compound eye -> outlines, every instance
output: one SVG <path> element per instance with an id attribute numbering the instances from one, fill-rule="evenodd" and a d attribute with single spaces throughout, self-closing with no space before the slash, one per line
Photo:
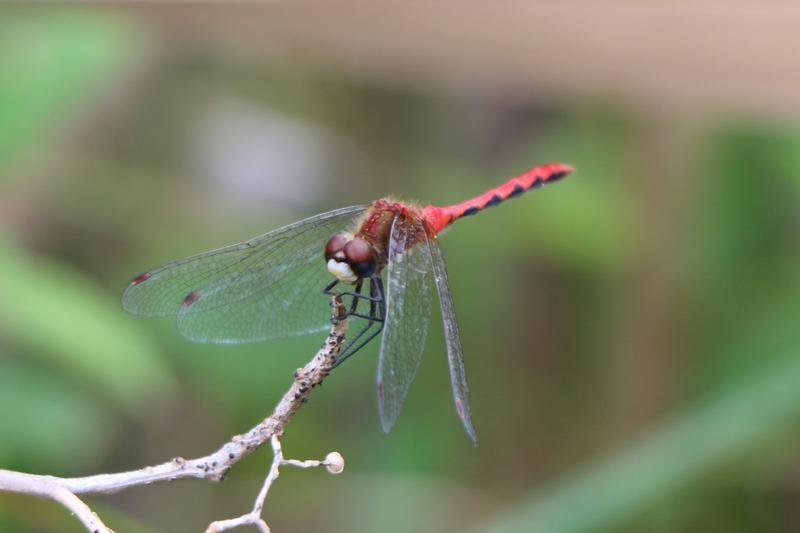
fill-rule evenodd
<path id="1" fill-rule="evenodd" d="M 367 277 L 374 273 L 376 267 L 376 263 L 372 253 L 372 246 L 366 241 L 362 239 L 353 239 L 344 246 L 344 254 L 353 272 L 362 277 Z"/>
<path id="2" fill-rule="evenodd" d="M 342 234 L 337 234 L 330 238 L 325 247 L 325 258 L 327 262 L 336 254 L 342 251 L 349 240 Z"/>

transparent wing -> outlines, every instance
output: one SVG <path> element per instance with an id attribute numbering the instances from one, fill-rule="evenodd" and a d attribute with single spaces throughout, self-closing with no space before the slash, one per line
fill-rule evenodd
<path id="1" fill-rule="evenodd" d="M 448 283 L 445 265 L 437 240 L 435 238 L 427 243 L 429 248 L 439 297 L 448 357 L 452 391 L 457 413 L 467 433 L 474 445 L 477 445 L 477 439 L 471 419 L 471 414 L 469 402 L 469 392 L 463 360 L 463 354 L 455 312 Z"/>
<path id="2" fill-rule="evenodd" d="M 421 224 L 410 222 L 406 217 L 396 217 L 393 223 L 389 242 L 386 290 L 386 318 L 378 361 L 377 382 L 378 408 L 382 427 L 385 432 L 390 431 L 399 414 L 410 386 L 417 372 L 426 339 L 431 309 L 432 278 L 431 257 L 428 251 L 426 233 Z"/>
<path id="3" fill-rule="evenodd" d="M 133 313 L 154 316 L 177 315 L 180 332 L 192 340 L 212 342 L 243 342 L 311 332 L 327 324 L 329 312 L 320 292 L 330 278 L 324 266 L 323 255 L 325 242 L 332 234 L 348 229 L 367 206 L 352 206 L 311 217 L 244 242 L 176 261 L 138 276 L 124 292 L 122 302 L 125 309 Z"/>
<path id="4" fill-rule="evenodd" d="M 182 309 L 177 318 L 178 331 L 185 337 L 196 342 L 221 343 L 234 343 L 251 342 L 318 332 L 329 328 L 331 317 L 330 298 L 323 295 L 323 288 L 333 279 L 326 269 L 322 252 L 326 239 L 297 251 L 291 259 L 291 272 L 273 278 L 271 282 L 260 290 L 252 290 L 249 295 L 232 303 L 215 306 L 201 312 L 191 312 L 188 307 Z M 206 290 L 210 299 L 226 299 L 224 282 Z"/>

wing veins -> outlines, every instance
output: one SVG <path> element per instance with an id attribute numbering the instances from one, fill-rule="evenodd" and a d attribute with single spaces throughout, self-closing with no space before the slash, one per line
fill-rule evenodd
<path id="1" fill-rule="evenodd" d="M 177 315 L 187 311 L 187 307 L 180 307 L 184 297 L 192 292 L 211 295 L 220 288 L 257 275 L 278 251 L 283 250 L 296 239 L 301 239 L 301 246 L 287 256 L 289 261 L 298 261 L 298 257 L 307 257 L 309 243 L 302 243 L 302 239 L 308 239 L 307 234 L 314 229 L 332 226 L 340 222 L 349 223 L 348 215 L 355 215 L 364 210 L 366 206 L 356 205 L 313 216 L 244 241 L 177 260 L 148 271 L 149 277 L 141 283 L 130 285 L 123 294 L 123 306 L 130 312 L 154 316 Z M 233 304 L 273 285 L 275 279 L 255 291 L 245 291 L 238 298 L 216 303 L 214 307 Z M 212 309 L 201 304 L 195 306 L 191 312 L 203 312 Z M 280 273 L 279 279 L 285 278 L 285 273 Z"/>
<path id="2" fill-rule="evenodd" d="M 474 445 L 477 445 L 477 437 L 471 419 L 471 412 L 469 402 L 469 390 L 463 360 L 463 351 L 451 293 L 449 289 L 446 269 L 443 257 L 435 237 L 428 242 L 428 248 L 431 258 L 439 299 L 447 350 L 452 392 L 456 410 L 464 428 Z"/>

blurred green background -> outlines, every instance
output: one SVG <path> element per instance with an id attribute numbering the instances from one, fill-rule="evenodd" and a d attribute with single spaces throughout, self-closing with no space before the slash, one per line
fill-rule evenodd
<path id="1" fill-rule="evenodd" d="M 496 8 L 480 4 L 449 6 L 295 5 L 109 8 L 0 7 L 0 467 L 65 477 L 131 469 L 179 456 L 202 456 L 267 415 L 288 386 L 292 371 L 310 359 L 322 337 L 238 346 L 196 346 L 179 337 L 172 321 L 130 317 L 119 308 L 119 294 L 133 275 L 166 261 L 243 239 L 318 212 L 390 195 L 446 205 L 472 196 L 535 164 L 562 160 L 578 168 L 569 179 L 453 225 L 442 240 L 463 339 L 479 448 L 471 448 L 452 407 L 440 326 L 435 318 L 423 363 L 398 424 L 387 437 L 377 424 L 374 384 L 376 345 L 341 366 L 289 425 L 283 443 L 289 458 L 320 458 L 335 449 L 348 461 L 344 475 L 286 469 L 268 498 L 264 515 L 274 531 L 733 532 L 784 532 L 800 530 L 800 209 L 800 98 L 796 10 L 710 2 L 703 8 L 545 2 Z M 88 500 L 109 526 L 118 531 L 202 531 L 209 522 L 249 510 L 271 455 L 263 449 L 237 466 L 222 484 L 182 481 Z M 56 504 L 0 493 L 0 531 L 80 531 L 78 523 Z M 753 26 L 771 30 L 750 39 Z"/>

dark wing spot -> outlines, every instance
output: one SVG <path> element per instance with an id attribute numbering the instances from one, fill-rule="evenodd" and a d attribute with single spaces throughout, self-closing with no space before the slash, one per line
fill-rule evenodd
<path id="1" fill-rule="evenodd" d="M 475 206 L 472 206 L 464 211 L 461 216 L 470 216 L 476 214 L 479 210 L 479 208 Z"/>
<path id="2" fill-rule="evenodd" d="M 537 178 L 533 183 L 531 187 L 532 189 L 536 189 L 540 188 L 545 184 L 545 180 L 541 179 L 542 178 Z"/>
<path id="3" fill-rule="evenodd" d="M 503 201 L 503 198 L 499 195 L 495 194 L 485 205 L 484 208 L 492 207 L 496 205 L 497 205 Z"/>
<path id="4" fill-rule="evenodd" d="M 562 171 L 558 172 L 556 172 L 550 175 L 547 179 L 547 181 L 556 181 L 566 176 L 569 173 Z"/>
<path id="5" fill-rule="evenodd" d="M 145 281 L 151 277 L 151 273 L 146 272 L 142 274 L 141 274 L 133 279 L 130 283 L 131 286 L 140 284 L 141 283 Z"/>
<path id="6" fill-rule="evenodd" d="M 508 198 L 512 198 L 517 196 L 523 193 L 526 190 L 520 185 L 516 185 L 512 191 L 508 196 Z"/>
<path id="7" fill-rule="evenodd" d="M 192 291 L 186 295 L 182 302 L 182 306 L 187 306 L 191 305 L 197 301 L 200 297 L 200 293 L 196 291 Z"/>

